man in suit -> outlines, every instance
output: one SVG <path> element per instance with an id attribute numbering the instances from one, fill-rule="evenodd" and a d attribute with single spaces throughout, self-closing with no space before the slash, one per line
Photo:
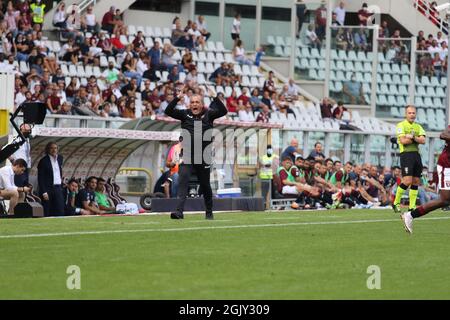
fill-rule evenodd
<path id="1" fill-rule="evenodd" d="M 38 163 L 38 177 L 39 193 L 41 197 L 45 216 L 64 216 L 64 200 L 62 186 L 62 171 L 63 157 L 58 154 L 58 145 L 54 142 L 49 142 L 46 146 L 45 150 L 46 154 Z"/>

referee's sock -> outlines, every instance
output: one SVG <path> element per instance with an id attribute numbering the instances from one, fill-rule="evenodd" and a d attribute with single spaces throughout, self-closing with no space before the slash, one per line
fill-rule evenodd
<path id="1" fill-rule="evenodd" d="M 407 190 L 408 186 L 406 186 L 406 185 L 402 183 L 397 187 L 396 194 L 394 202 L 394 205 L 396 205 L 400 204 L 403 193 Z"/>
<path id="2" fill-rule="evenodd" d="M 411 210 L 416 208 L 416 202 L 419 191 L 418 190 L 418 186 L 416 185 L 412 185 L 410 189 L 409 196 L 409 209 Z"/>

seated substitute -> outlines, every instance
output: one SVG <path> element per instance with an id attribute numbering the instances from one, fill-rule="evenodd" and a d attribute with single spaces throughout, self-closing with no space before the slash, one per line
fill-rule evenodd
<path id="1" fill-rule="evenodd" d="M 320 191 L 316 188 L 306 184 L 302 183 L 296 181 L 294 176 L 291 171 L 291 167 L 293 167 L 292 159 L 288 156 L 282 157 L 282 165 L 278 169 L 278 173 L 282 187 L 282 194 L 286 194 L 297 195 L 305 191 L 309 192 L 311 196 L 318 196 Z"/>
<path id="2" fill-rule="evenodd" d="M 84 215 L 89 215 L 92 213 L 89 211 L 76 206 L 76 200 L 79 188 L 78 182 L 73 178 L 67 183 L 67 187 L 63 190 L 65 207 L 64 205 L 65 216 Z"/>

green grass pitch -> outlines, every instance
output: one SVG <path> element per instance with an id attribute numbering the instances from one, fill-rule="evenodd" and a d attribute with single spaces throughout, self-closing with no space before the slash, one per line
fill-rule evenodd
<path id="1" fill-rule="evenodd" d="M 184 220 L 170 220 L 167 215 L 145 216 L 89 217 L 42 219 L 0 219 L 0 299 L 255 299 L 450 299 L 450 217 L 446 212 L 439 211 L 414 221 L 414 235 L 407 234 L 398 215 L 389 210 L 338 210 L 326 211 L 254 213 L 215 213 L 215 221 L 208 221 L 200 214 L 186 215 Z M 73 265 L 80 267 L 80 289 L 68 290 L 67 280 L 72 274 L 67 272 L 67 268 Z M 380 289 L 369 289 L 367 283 L 373 283 L 374 275 L 369 266 L 379 266 L 378 278 Z"/>

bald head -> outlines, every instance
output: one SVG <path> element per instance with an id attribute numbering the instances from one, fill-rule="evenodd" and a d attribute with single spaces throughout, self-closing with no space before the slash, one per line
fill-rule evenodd
<path id="1" fill-rule="evenodd" d="M 193 115 L 197 115 L 201 113 L 203 110 L 203 100 L 201 95 L 197 94 L 193 94 L 190 99 L 189 109 L 190 109 Z"/>
<path id="2" fill-rule="evenodd" d="M 296 148 L 298 148 L 298 140 L 296 138 L 292 138 L 290 144 L 292 146 Z"/>
<path id="3" fill-rule="evenodd" d="M 411 123 L 413 123 L 415 121 L 416 117 L 416 110 L 415 106 L 411 105 L 407 105 L 405 109 L 405 116 L 407 121 Z"/>

